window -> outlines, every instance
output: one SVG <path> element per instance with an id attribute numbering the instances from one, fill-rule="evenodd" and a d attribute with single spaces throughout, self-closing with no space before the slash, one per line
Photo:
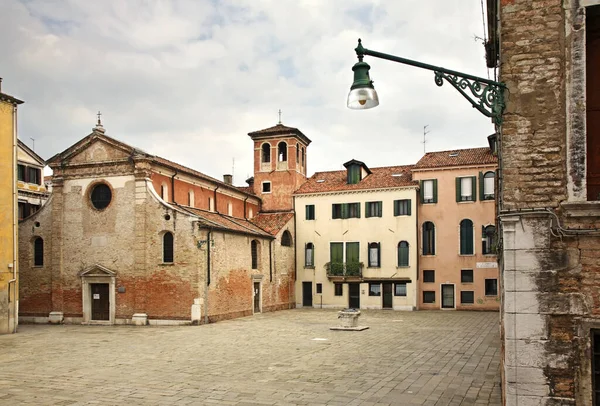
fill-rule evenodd
<path id="1" fill-rule="evenodd" d="M 437 203 L 437 179 L 430 180 L 425 180 L 421 181 L 420 190 L 421 199 L 421 203 Z"/>
<path id="2" fill-rule="evenodd" d="M 585 81 L 586 91 L 586 150 L 587 156 L 586 158 L 587 170 L 586 180 L 587 184 L 587 201 L 596 201 L 600 200 L 600 160 L 597 155 L 600 150 L 600 32 L 600 6 L 591 6 L 586 8 L 586 37 L 585 41 L 586 51 Z"/>
<path id="3" fill-rule="evenodd" d="M 28 182 L 34 184 L 41 184 L 40 179 L 40 169 L 31 167 L 27 167 L 28 177 Z"/>
<path id="4" fill-rule="evenodd" d="M 112 198 L 112 192 L 109 186 L 103 183 L 99 183 L 94 186 L 91 191 L 90 195 L 90 199 L 93 207 L 99 210 L 105 209 L 110 203 Z"/>
<path id="5" fill-rule="evenodd" d="M 339 283 L 335 283 L 334 286 L 334 295 L 337 296 L 343 296 L 343 284 Z"/>
<path id="6" fill-rule="evenodd" d="M 188 206 L 193 207 L 194 207 L 194 192 L 193 190 L 189 190 L 188 195 Z"/>
<path id="7" fill-rule="evenodd" d="M 465 219 L 460 222 L 460 255 L 474 255 L 473 232 L 473 223 L 470 219 Z"/>
<path id="8" fill-rule="evenodd" d="M 395 286 L 395 291 L 394 295 L 397 296 L 407 296 L 407 288 L 406 283 L 396 283 Z"/>
<path id="9" fill-rule="evenodd" d="M 278 158 L 279 162 L 282 162 L 287 161 L 287 144 L 283 141 L 278 144 Z"/>
<path id="10" fill-rule="evenodd" d="M 261 162 L 265 163 L 269 163 L 271 160 L 271 148 L 270 144 L 266 143 L 263 143 L 261 147 Z"/>
<path id="11" fill-rule="evenodd" d="M 34 256 L 34 266 L 43 266 L 44 264 L 44 242 L 42 238 L 41 237 L 37 237 L 34 241 L 33 248 L 34 248 L 33 252 Z"/>
<path id="12" fill-rule="evenodd" d="M 360 276 L 361 272 L 361 268 L 359 260 L 360 256 L 360 246 L 359 242 L 330 242 L 330 266 L 329 275 Z M 345 268 L 344 265 L 344 258 L 345 260 Z"/>
<path id="13" fill-rule="evenodd" d="M 360 182 L 361 178 L 361 169 L 360 165 L 354 164 L 347 166 L 347 183 L 350 184 L 356 184 Z"/>
<path id="14" fill-rule="evenodd" d="M 381 296 L 381 285 L 378 283 L 369 283 L 369 296 Z"/>
<path id="15" fill-rule="evenodd" d="M 163 263 L 173 263 L 174 255 L 174 238 L 172 232 L 165 232 L 163 236 Z"/>
<path id="16" fill-rule="evenodd" d="M 368 264 L 369 267 L 380 267 L 380 243 L 373 242 L 368 244 L 369 249 Z"/>
<path id="17" fill-rule="evenodd" d="M 290 247 L 292 246 L 292 240 L 291 233 L 287 230 L 285 230 L 282 235 L 281 241 L 281 245 L 283 246 Z"/>
<path id="18" fill-rule="evenodd" d="M 20 182 L 21 181 L 25 182 L 26 176 L 26 169 L 25 165 L 19 164 L 18 163 L 17 170 L 17 178 Z"/>
<path id="19" fill-rule="evenodd" d="M 431 222 L 425 222 L 422 227 L 423 229 L 422 237 L 423 239 L 423 255 L 435 255 L 435 225 Z"/>
<path id="20" fill-rule="evenodd" d="M 231 216 L 233 215 L 233 207 L 231 202 L 228 202 L 227 206 L 228 208 L 228 215 Z"/>
<path id="21" fill-rule="evenodd" d="M 160 192 L 160 196 L 162 200 L 168 201 L 168 186 L 164 183 L 162 184 L 161 185 Z"/>
<path id="22" fill-rule="evenodd" d="M 266 181 L 262 183 L 262 193 L 271 193 L 271 182 L 268 182 Z"/>
<path id="23" fill-rule="evenodd" d="M 365 217 L 382 217 L 382 203 L 383 202 L 380 201 L 376 202 L 367 202 L 365 206 L 366 210 L 365 211 Z"/>
<path id="24" fill-rule="evenodd" d="M 249 208 L 248 214 L 248 218 L 251 219 L 253 218 L 253 209 L 251 208 Z"/>
<path id="25" fill-rule="evenodd" d="M 488 296 L 497 296 L 498 294 L 498 286 L 497 279 L 485 279 L 485 295 Z"/>
<path id="26" fill-rule="evenodd" d="M 316 294 L 322 294 L 322 283 L 317 283 L 316 286 Z"/>
<path id="27" fill-rule="evenodd" d="M 213 211 L 215 210 L 214 205 L 214 199 L 211 197 L 209 197 L 208 200 L 208 207 L 209 211 Z"/>
<path id="28" fill-rule="evenodd" d="M 476 177 L 456 177 L 456 202 L 467 201 L 476 201 Z"/>
<path id="29" fill-rule="evenodd" d="M 408 267 L 409 265 L 409 246 L 408 242 L 404 241 L 402 241 L 398 243 L 398 267 Z"/>
<path id="30" fill-rule="evenodd" d="M 433 270 L 424 270 L 423 273 L 423 282 L 426 283 L 434 283 L 435 281 L 435 271 Z"/>
<path id="31" fill-rule="evenodd" d="M 314 247 L 313 243 L 308 242 L 305 246 L 305 266 L 306 268 L 310 268 L 314 267 Z"/>
<path id="32" fill-rule="evenodd" d="M 496 230 L 494 225 L 490 225 L 488 226 L 482 226 L 482 251 L 484 255 L 496 255 L 496 241 L 495 243 L 496 235 Z"/>
<path id="33" fill-rule="evenodd" d="M 423 291 L 423 303 L 435 303 L 435 291 Z"/>
<path id="34" fill-rule="evenodd" d="M 461 290 L 460 295 L 461 304 L 474 304 L 474 292 L 472 291 L 462 291 Z"/>
<path id="35" fill-rule="evenodd" d="M 345 203 L 341 204 L 332 204 L 332 218 L 335 219 L 360 218 L 360 203 Z"/>
<path id="36" fill-rule="evenodd" d="M 305 150 L 303 146 L 302 149 L 302 167 L 305 167 Z"/>
<path id="37" fill-rule="evenodd" d="M 593 388 L 593 396 L 594 404 L 597 404 L 600 398 L 600 363 L 597 362 L 600 357 L 600 330 L 593 329 L 591 331 L 592 345 L 592 349 L 593 355 L 591 358 L 591 372 Z"/>
<path id="38" fill-rule="evenodd" d="M 252 240 L 251 243 L 251 263 L 252 269 L 258 269 L 258 246 L 259 244 L 257 240 Z"/>
<path id="39" fill-rule="evenodd" d="M 300 150 L 298 142 L 296 145 L 296 166 L 300 166 Z"/>
<path id="40" fill-rule="evenodd" d="M 394 200 L 394 216 L 411 215 L 411 200 L 409 199 L 404 199 L 400 200 Z"/>
<path id="41" fill-rule="evenodd" d="M 484 174 L 480 172 L 479 174 L 480 184 L 480 200 L 493 200 L 495 195 L 495 190 L 494 192 L 495 184 L 495 172 L 489 171 Z"/>
<path id="42" fill-rule="evenodd" d="M 473 283 L 474 279 L 473 274 L 473 270 L 461 270 L 461 283 Z"/>
<path id="43" fill-rule="evenodd" d="M 306 214 L 306 220 L 315 220 L 315 206 L 313 205 L 307 205 L 305 206 Z"/>

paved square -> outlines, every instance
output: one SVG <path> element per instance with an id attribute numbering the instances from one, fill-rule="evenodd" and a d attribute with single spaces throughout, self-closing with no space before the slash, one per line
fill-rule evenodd
<path id="1" fill-rule="evenodd" d="M 19 334 L 0 336 L 0 405 L 35 404 L 71 405 L 96 404 L 161 404 L 292 405 L 500 405 L 499 338 L 498 313 L 423 311 L 419 312 L 363 311 L 360 323 L 371 328 L 360 332 L 330 331 L 329 326 L 337 325 L 337 312 L 332 310 L 298 309 L 265 314 L 203 326 L 183 327 L 73 326 L 20 325 Z"/>

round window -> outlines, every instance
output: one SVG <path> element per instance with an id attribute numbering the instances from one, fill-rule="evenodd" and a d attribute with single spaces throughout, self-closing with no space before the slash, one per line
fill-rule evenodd
<path id="1" fill-rule="evenodd" d="M 95 209 L 101 210 L 105 208 L 110 204 L 112 197 L 112 193 L 110 187 L 107 185 L 102 183 L 94 186 L 91 193 L 91 201 Z"/>

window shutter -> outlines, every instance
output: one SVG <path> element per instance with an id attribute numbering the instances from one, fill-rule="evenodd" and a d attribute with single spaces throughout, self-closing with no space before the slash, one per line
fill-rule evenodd
<path id="1" fill-rule="evenodd" d="M 341 218 L 344 219 L 348 218 L 349 206 L 347 203 L 343 203 L 341 209 Z"/>
<path id="2" fill-rule="evenodd" d="M 393 204 L 393 208 L 394 216 L 398 216 L 399 210 L 399 200 L 394 200 Z"/>
<path id="3" fill-rule="evenodd" d="M 382 202 L 378 202 L 378 217 L 382 217 Z"/>
<path id="4" fill-rule="evenodd" d="M 437 184 L 437 179 L 433 179 L 433 203 L 437 203 L 438 201 Z"/>
<path id="5" fill-rule="evenodd" d="M 411 200 L 409 200 L 411 199 L 407 200 L 407 215 L 411 216 Z"/>
<path id="6" fill-rule="evenodd" d="M 460 248 L 459 246 L 460 252 L 459 250 L 460 255 L 464 255 L 466 252 L 466 235 L 465 228 L 463 225 L 463 223 L 461 223 L 460 226 L 459 231 L 460 229 L 459 235 L 460 233 Z"/>
<path id="7" fill-rule="evenodd" d="M 423 181 L 420 181 L 420 199 L 421 203 L 424 203 L 424 188 Z"/>
<path id="8" fill-rule="evenodd" d="M 378 243 L 377 259 L 378 267 L 381 267 L 381 243 Z"/>
<path id="9" fill-rule="evenodd" d="M 484 176 L 483 172 L 479 172 L 479 198 L 482 202 L 484 199 Z"/>
<path id="10" fill-rule="evenodd" d="M 461 179 L 460 177 L 456 177 L 455 179 L 456 191 L 456 202 L 460 202 L 461 200 Z"/>
<path id="11" fill-rule="evenodd" d="M 477 178 L 478 177 L 474 176 L 472 178 L 471 176 L 472 182 L 472 197 L 473 201 L 476 201 L 477 199 Z"/>

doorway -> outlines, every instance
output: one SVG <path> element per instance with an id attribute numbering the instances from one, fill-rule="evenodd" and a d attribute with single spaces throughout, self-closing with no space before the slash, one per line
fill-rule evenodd
<path id="1" fill-rule="evenodd" d="M 303 282 L 302 285 L 303 286 L 302 305 L 304 307 L 313 307 L 312 286 L 312 282 Z"/>
<path id="2" fill-rule="evenodd" d="M 441 294 L 442 298 L 441 307 L 444 309 L 450 309 L 455 307 L 454 300 L 454 285 L 452 284 L 442 284 L 441 287 Z"/>
<path id="3" fill-rule="evenodd" d="M 253 283 L 254 295 L 254 313 L 260 313 L 261 311 L 261 297 L 260 286 L 260 282 L 255 282 Z"/>
<path id="4" fill-rule="evenodd" d="M 360 284 L 358 283 L 350 283 L 348 284 L 349 288 L 349 308 L 360 309 Z"/>
<path id="5" fill-rule="evenodd" d="M 393 284 L 391 283 L 383 283 L 383 287 L 382 308 L 385 309 L 392 309 L 393 307 Z"/>
<path id="6" fill-rule="evenodd" d="M 91 320 L 98 321 L 109 321 L 110 319 L 109 283 L 90 283 L 92 298 L 92 315 Z"/>

